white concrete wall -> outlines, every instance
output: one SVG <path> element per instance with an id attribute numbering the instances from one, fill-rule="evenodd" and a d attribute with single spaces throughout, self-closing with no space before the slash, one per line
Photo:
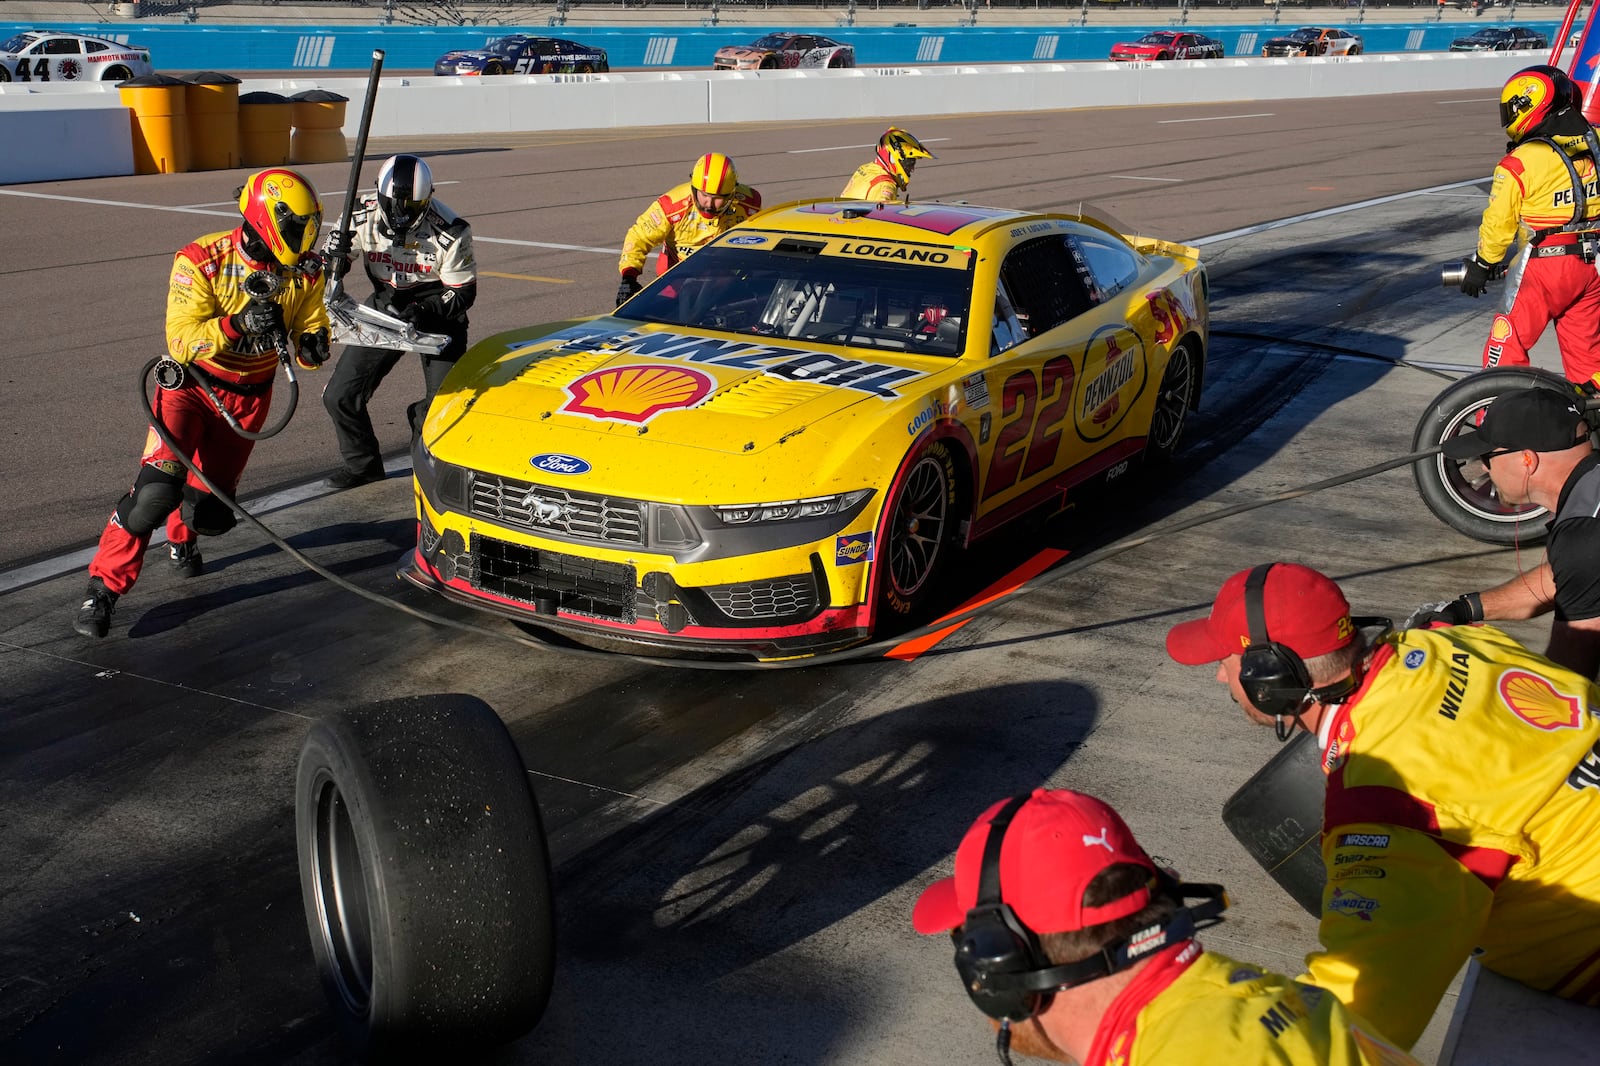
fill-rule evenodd
<path id="1" fill-rule="evenodd" d="M 384 77 L 375 104 L 371 136 L 418 135 L 858 118 L 1326 97 L 1496 88 L 1528 62 L 1527 54 L 1370 54 L 1350 59 L 1226 59 L 1173 64 L 1054 63 L 762 72 L 700 71 L 495 77 Z M 0 87 L 0 184 L 132 173 L 131 127 L 116 88 L 104 84 L 21 86 L 14 83 Z M 348 77 L 245 80 L 240 93 L 263 90 L 289 95 L 315 87 L 348 97 L 344 134 L 356 137 L 366 80 Z"/>

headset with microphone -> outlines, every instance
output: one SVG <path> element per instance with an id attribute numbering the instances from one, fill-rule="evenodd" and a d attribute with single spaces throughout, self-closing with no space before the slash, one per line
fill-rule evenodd
<path id="1" fill-rule="evenodd" d="M 1053 964 L 1046 955 L 1035 932 L 1023 923 L 1003 897 L 1000 881 L 1001 844 L 1014 815 L 1031 797 L 1027 794 L 1014 797 L 992 818 L 982 858 L 977 897 L 964 922 L 951 932 L 956 948 L 954 964 L 973 1003 L 989 1017 L 1001 1022 L 997 1047 L 1002 1062 L 1009 1064 L 1009 1024 L 1028 1019 L 1046 1008 L 1053 993 L 1116 973 L 1172 944 L 1190 939 L 1202 925 L 1213 924 L 1229 904 L 1223 887 L 1213 884 L 1182 884 L 1166 873 L 1153 871 L 1152 897 L 1165 894 L 1179 901 L 1201 899 L 1200 905 L 1180 907 L 1166 922 L 1112 942 L 1087 959 L 1067 964 Z"/>
<path id="2" fill-rule="evenodd" d="M 1240 685 L 1251 705 L 1263 714 L 1273 717 L 1277 737 L 1281 743 L 1292 736 L 1291 722 L 1309 702 L 1337 703 L 1349 696 L 1360 684 L 1355 671 L 1346 677 L 1322 687 L 1313 687 L 1305 662 L 1293 649 L 1272 640 L 1267 629 L 1264 604 L 1264 587 L 1269 573 L 1276 563 L 1266 563 L 1254 567 L 1247 576 L 1244 589 L 1246 617 L 1250 643 L 1241 653 L 1239 672 Z M 1356 628 L 1378 625 L 1390 626 L 1388 618 L 1351 618 L 1351 625 Z"/>

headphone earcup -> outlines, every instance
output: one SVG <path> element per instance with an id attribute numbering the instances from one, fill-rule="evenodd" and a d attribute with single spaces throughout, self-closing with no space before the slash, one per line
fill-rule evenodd
<path id="1" fill-rule="evenodd" d="M 954 932 L 955 965 L 970 999 L 986 1016 L 998 1021 L 1021 1022 L 1035 1015 L 1048 1003 L 1044 993 L 995 989 L 991 979 L 996 976 L 1024 974 L 1049 967 L 1048 961 L 1040 957 L 1033 937 L 1021 926 L 1007 905 L 971 910 L 965 923 Z"/>
<path id="2" fill-rule="evenodd" d="M 1255 709 L 1268 716 L 1293 716 L 1304 701 L 1311 686 L 1309 675 L 1302 660 L 1291 650 L 1275 642 L 1250 644 L 1241 654 L 1239 673 L 1240 686 Z"/>

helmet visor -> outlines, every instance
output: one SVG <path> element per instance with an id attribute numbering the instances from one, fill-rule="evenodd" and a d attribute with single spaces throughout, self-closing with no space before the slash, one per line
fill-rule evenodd
<path id="1" fill-rule="evenodd" d="M 274 205 L 274 224 L 288 252 L 297 258 L 314 248 L 320 229 L 321 217 L 319 211 L 305 216 L 296 214 L 282 200 Z"/>
<path id="2" fill-rule="evenodd" d="M 1502 127 L 1509 130 L 1517 123 L 1520 118 L 1533 108 L 1533 100 L 1525 93 L 1519 93 L 1501 101 L 1500 106 L 1500 118 Z"/>

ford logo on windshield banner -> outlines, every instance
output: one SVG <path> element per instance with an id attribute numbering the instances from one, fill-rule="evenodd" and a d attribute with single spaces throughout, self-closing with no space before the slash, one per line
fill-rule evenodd
<path id="1" fill-rule="evenodd" d="M 590 463 L 580 458 L 562 453 L 541 453 L 530 458 L 530 464 L 536 469 L 549 473 L 565 475 L 575 475 L 589 472 L 592 468 Z"/>

